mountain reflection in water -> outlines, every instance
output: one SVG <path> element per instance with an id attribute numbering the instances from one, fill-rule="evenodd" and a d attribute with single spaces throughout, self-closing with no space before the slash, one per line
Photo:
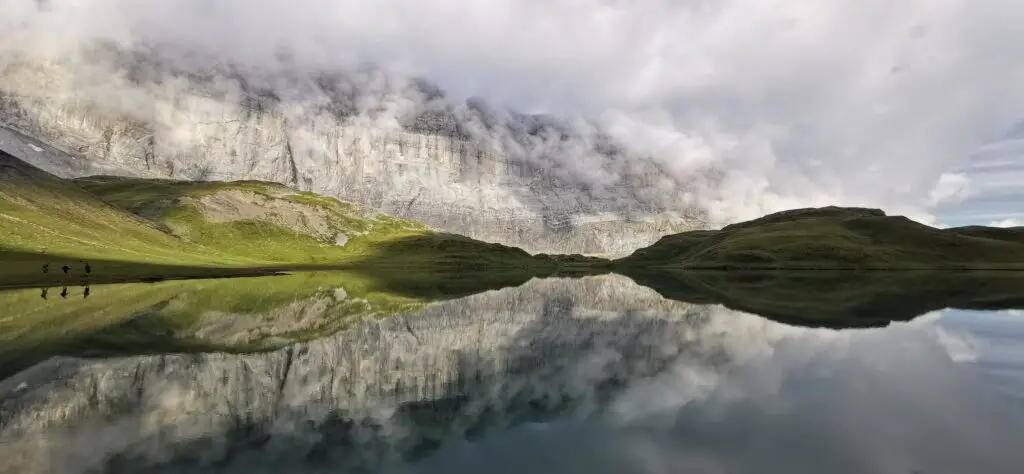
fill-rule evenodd
<path id="1" fill-rule="evenodd" d="M 843 330 L 792 326 L 721 306 L 674 301 L 625 277 L 611 275 L 578 279 L 540 279 L 518 286 L 430 304 L 323 286 L 252 310 L 260 325 L 247 325 L 242 311 L 186 311 L 188 323 L 166 317 L 188 302 L 158 298 L 132 307 L 149 325 L 113 317 L 58 353 L 74 354 L 105 331 L 138 337 L 134 350 L 152 340 L 154 321 L 160 321 L 162 341 L 179 353 L 92 358 L 54 357 L 0 381 L 0 472 L 183 472 L 271 473 L 276 472 L 510 473 L 514 472 L 673 473 L 711 472 L 848 473 L 1018 473 L 1024 465 L 1024 400 L 1020 399 L 1022 356 L 1005 334 L 1024 334 L 1024 318 L 1010 311 L 982 318 L 979 326 L 963 311 L 938 311 L 887 327 Z M 274 333 L 277 339 L 302 336 L 303 342 L 253 350 L 183 351 L 199 341 L 226 349 L 225 328 L 269 326 L 292 328 Z M 334 333 L 312 333 L 308 323 L 318 314 L 349 317 Z M 372 308 L 401 304 L 370 317 L 351 308 L 361 297 Z M 105 289 L 97 286 L 88 303 L 98 302 Z M 210 314 L 233 317 L 228 325 Z M 185 337 L 192 345 L 171 345 Z"/>

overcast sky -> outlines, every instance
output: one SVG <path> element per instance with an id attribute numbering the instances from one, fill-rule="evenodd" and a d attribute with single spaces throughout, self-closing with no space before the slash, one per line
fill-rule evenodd
<path id="1" fill-rule="evenodd" d="M 936 212 L 948 225 L 960 225 L 983 224 L 1003 227 L 1024 226 L 1024 129 L 1012 136 L 986 144 L 971 154 L 960 167 L 959 171 L 969 178 L 969 193 L 964 199 L 939 206 Z"/>
<path id="2" fill-rule="evenodd" d="M 0 45 L 0 55 L 46 51 L 66 52 L 101 37 L 127 44 L 142 40 L 213 53 L 241 63 L 273 67 L 283 51 L 291 58 L 288 68 L 322 69 L 368 61 L 392 71 L 429 77 L 457 97 L 479 96 L 526 111 L 604 117 L 642 145 L 654 148 L 663 161 L 685 164 L 713 162 L 737 173 L 719 207 L 738 215 L 740 209 L 833 203 L 879 205 L 889 210 L 988 219 L 1020 216 L 1021 207 L 1008 202 L 948 212 L 966 193 L 1007 188 L 1021 176 L 1020 152 L 1000 155 L 1015 172 L 988 174 L 966 162 L 974 151 L 1024 118 L 1024 2 L 1017 0 L 716 0 L 85 0 L 51 0 L 50 14 L 36 14 L 33 0 L 0 0 L 4 14 L 0 24 L 9 40 Z"/>

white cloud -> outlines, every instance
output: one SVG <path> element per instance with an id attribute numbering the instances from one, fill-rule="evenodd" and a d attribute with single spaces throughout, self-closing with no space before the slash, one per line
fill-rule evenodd
<path id="1" fill-rule="evenodd" d="M 676 181 L 701 190 L 700 204 L 726 221 L 787 207 L 831 203 L 883 206 L 889 211 L 923 214 L 935 204 L 959 194 L 956 180 L 945 174 L 985 138 L 1016 122 L 1024 110 L 1024 62 L 1010 45 L 1024 43 L 1024 3 L 1014 0 L 909 0 L 896 3 L 880 0 L 795 1 L 561 0 L 371 0 L 340 2 L 328 0 L 50 0 L 51 12 L 38 15 L 29 0 L 2 0 L 0 66 L 16 53 L 73 53 L 98 38 L 129 46 L 142 41 L 201 51 L 247 65 L 281 69 L 281 52 L 288 52 L 290 71 L 339 68 L 367 60 L 395 73 L 423 75 L 460 97 L 477 95 L 524 110 L 604 118 L 626 140 L 685 177 L 710 168 L 726 172 L 725 180 Z M 593 171 L 596 167 L 586 163 L 566 167 L 569 172 Z M 583 160 L 566 152 L 564 161 Z M 584 172 L 582 179 L 604 179 Z"/>
<path id="2" fill-rule="evenodd" d="M 1024 226 L 1024 221 L 1012 218 L 1003 219 L 990 222 L 987 226 L 996 227 L 1000 227 L 1004 228 Z"/>
<path id="3" fill-rule="evenodd" d="M 930 204 L 933 206 L 945 203 L 960 201 L 968 197 L 970 193 L 970 187 L 971 181 L 966 175 L 959 173 L 942 173 L 930 193 Z"/>

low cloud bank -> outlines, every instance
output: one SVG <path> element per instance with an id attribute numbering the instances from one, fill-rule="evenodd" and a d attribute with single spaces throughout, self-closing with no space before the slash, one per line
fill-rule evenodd
<path id="1" fill-rule="evenodd" d="M 654 182 L 628 181 L 638 195 L 661 196 L 666 206 L 699 208 L 714 223 L 734 221 L 785 208 L 830 204 L 877 206 L 931 223 L 930 208 L 962 195 L 968 184 L 963 176 L 950 172 L 971 150 L 1018 120 L 1024 108 L 1024 63 L 1005 47 L 1024 41 L 1024 4 L 1011 0 L 972 2 L 963 0 L 891 2 L 855 0 L 833 2 L 754 0 L 721 2 L 650 0 L 636 2 L 556 0 L 430 1 L 225 0 L 213 3 L 197 0 L 6 0 L 0 25 L 5 38 L 0 48 L 0 69 L 57 61 L 71 71 L 64 80 L 37 84 L 48 97 L 85 96 L 107 109 L 174 124 L 152 114 L 153 101 L 170 100 L 181 90 L 198 88 L 226 97 L 242 87 L 275 98 L 291 114 L 312 119 L 327 109 L 361 119 L 378 128 L 397 125 L 414 111 L 442 109 L 453 115 L 458 131 L 596 192 L 609 192 L 629 174 L 658 172 Z M 523 117 L 504 108 L 559 117 L 555 127 L 545 117 Z M 485 111 L 464 101 L 475 96 L 494 104 Z M 442 99 L 435 88 L 413 78 L 426 78 L 446 93 Z M 147 71 L 138 57 L 161 66 Z M 607 140 L 622 152 L 609 154 Z"/>

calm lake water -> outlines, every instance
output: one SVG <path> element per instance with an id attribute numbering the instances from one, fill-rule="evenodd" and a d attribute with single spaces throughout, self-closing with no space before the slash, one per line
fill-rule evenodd
<path id="1" fill-rule="evenodd" d="M 812 321 L 841 307 L 806 307 L 792 317 L 771 298 L 729 303 L 729 307 L 765 308 L 770 318 L 716 304 L 671 300 L 627 277 L 612 275 L 574 279 L 536 279 L 517 286 L 429 302 L 411 292 L 384 291 L 376 282 L 351 275 L 318 273 L 266 278 L 94 286 L 86 297 L 82 288 L 0 292 L 0 472 L 77 473 L 309 472 L 466 473 L 1024 473 L 1024 311 L 934 310 L 912 317 L 900 312 L 897 322 L 854 329 L 793 326 L 793 318 Z M 888 310 L 843 287 L 848 313 L 883 321 Z"/>

